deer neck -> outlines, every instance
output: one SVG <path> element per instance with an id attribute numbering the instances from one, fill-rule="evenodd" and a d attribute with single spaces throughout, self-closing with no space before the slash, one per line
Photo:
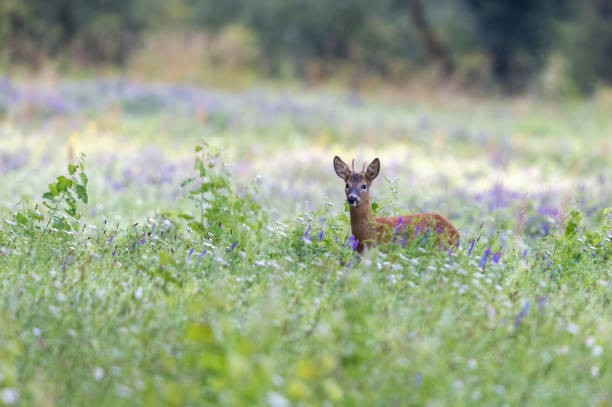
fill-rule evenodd
<path id="1" fill-rule="evenodd" d="M 375 221 L 371 208 L 369 196 L 366 201 L 357 206 L 349 206 L 351 225 L 352 234 L 361 242 L 374 239 L 375 233 L 374 225 Z"/>

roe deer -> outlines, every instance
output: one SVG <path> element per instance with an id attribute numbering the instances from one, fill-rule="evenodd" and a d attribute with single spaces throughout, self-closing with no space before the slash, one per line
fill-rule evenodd
<path id="1" fill-rule="evenodd" d="M 350 210 L 350 217 L 352 233 L 357 241 L 357 250 L 362 253 L 367 243 L 382 243 L 392 239 L 394 229 L 396 233 L 403 233 L 405 226 L 410 225 L 418 231 L 432 230 L 438 234 L 438 242 L 449 248 L 459 242 L 460 235 L 457 229 L 446 219 L 441 215 L 434 213 L 426 213 L 412 214 L 386 218 L 374 218 L 370 203 L 369 190 L 373 181 L 378 175 L 380 168 L 380 162 L 378 158 L 374 159 L 366 169 L 364 165 L 362 172 L 354 172 L 354 159 L 352 169 L 336 155 L 333 162 L 336 174 L 346 182 L 345 191 Z"/>

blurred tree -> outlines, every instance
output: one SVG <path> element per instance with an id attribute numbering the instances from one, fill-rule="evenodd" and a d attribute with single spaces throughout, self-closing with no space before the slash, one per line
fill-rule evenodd
<path id="1" fill-rule="evenodd" d="M 425 16 L 420 0 L 407 0 L 407 5 L 416 28 L 422 38 L 423 42 L 431 57 L 437 60 L 441 63 L 443 74 L 446 76 L 450 75 L 454 69 L 454 63 L 449 51 L 445 45 L 440 41 L 433 31 Z"/>
<path id="2" fill-rule="evenodd" d="M 552 24 L 555 18 L 565 8 L 564 1 L 548 0 L 464 0 L 473 12 L 479 33 L 477 43 L 483 47 L 491 58 L 491 69 L 496 80 L 510 90 L 519 88 L 526 76 L 535 71 L 550 48 L 552 43 Z"/>

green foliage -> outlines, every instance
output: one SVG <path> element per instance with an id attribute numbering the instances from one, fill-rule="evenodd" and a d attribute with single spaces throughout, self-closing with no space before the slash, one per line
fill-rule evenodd
<path id="1" fill-rule="evenodd" d="M 431 61 L 427 54 L 427 46 L 416 27 L 407 2 L 383 0 L 374 3 L 362 0 L 342 0 L 331 3 L 325 0 L 232 0 L 220 2 L 213 0 L 138 0 L 126 2 L 116 0 L 84 2 L 69 0 L 49 0 L 41 3 L 35 0 L 5 0 L 0 7 L 0 61 L 5 65 L 17 62 L 39 65 L 42 53 L 57 57 L 66 65 L 76 59 L 85 64 L 100 63 L 123 64 L 138 47 L 143 36 L 150 32 L 185 30 L 214 32 L 240 26 L 238 31 L 255 34 L 252 44 L 257 61 L 246 58 L 248 67 L 258 66 L 263 74 L 285 75 L 289 69 L 301 77 L 328 74 L 339 61 L 351 62 L 358 71 L 400 78 L 412 69 L 426 67 Z M 606 1 L 596 0 L 530 1 L 474 0 L 426 2 L 421 0 L 426 20 L 430 28 L 448 47 L 459 63 L 481 73 L 487 70 L 487 63 L 473 66 L 479 53 L 484 53 L 491 62 L 492 78 L 507 89 L 519 89 L 544 68 L 550 52 L 560 53 L 569 61 L 571 78 L 582 90 L 591 91 L 601 82 L 610 84 L 610 46 L 612 39 L 610 6 Z M 160 109 L 159 101 L 151 96 L 131 101 L 125 105 L 127 110 L 152 112 Z M 229 59 L 236 57 L 229 51 Z"/>
<path id="2" fill-rule="evenodd" d="M 49 191 L 44 193 L 42 197 L 43 201 L 42 205 L 49 211 L 48 220 L 43 232 L 47 230 L 50 224 L 53 230 L 62 231 L 71 231 L 78 232 L 79 221 L 82 215 L 77 205 L 77 198 L 84 204 L 88 204 L 87 185 L 88 180 L 84 170 L 84 160 L 85 156 L 82 154 L 78 165 L 70 164 L 68 166 L 69 178 L 65 176 L 58 176 L 55 182 L 49 184 Z"/>
<path id="3" fill-rule="evenodd" d="M 188 198 L 194 205 L 198 214 L 194 215 L 187 212 L 179 212 L 177 216 L 188 221 L 188 226 L 215 244 L 223 243 L 231 246 L 236 243 L 243 247 L 261 237 L 260 231 L 267 221 L 266 213 L 259 202 L 261 198 L 257 196 L 257 188 L 256 181 L 251 182 L 242 193 L 238 193 L 231 184 L 231 176 L 226 166 L 221 160 L 219 152 L 212 152 L 208 144 L 204 142 L 195 147 L 196 157 L 194 161 L 194 168 L 196 175 L 183 181 L 180 185 L 187 190 Z"/>
<path id="4" fill-rule="evenodd" d="M 44 227 L 40 223 L 44 221 L 45 217 L 38 209 L 38 205 L 33 209 L 27 209 L 15 214 L 16 221 L 21 225 L 27 228 L 34 228 L 31 230 L 40 230 L 44 233 L 50 228 L 55 231 L 78 232 L 79 221 L 82 215 L 77 200 L 79 200 L 84 204 L 88 203 L 87 185 L 88 179 L 84 170 L 84 163 L 85 155 L 82 153 L 78 164 L 68 164 L 68 177 L 62 175 L 57 177 L 56 180 L 48 185 L 48 191 L 42 195 L 42 206 L 47 209 L 47 221 Z"/>

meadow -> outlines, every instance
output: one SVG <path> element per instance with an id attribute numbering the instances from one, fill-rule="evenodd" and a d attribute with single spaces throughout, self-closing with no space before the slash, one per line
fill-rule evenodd
<path id="1" fill-rule="evenodd" d="M 41 406 L 258 405 L 274 407 L 336 405 L 511 405 L 612 405 L 612 160 L 612 93 L 603 91 L 586 100 L 476 97 L 446 92 L 412 91 L 366 95 L 336 90 L 266 87 L 237 91 L 223 91 L 187 85 L 142 84 L 119 78 L 32 84 L 1 78 L 0 91 L 0 404 Z M 361 163 L 380 157 L 381 174 L 372 187 L 375 214 L 383 216 L 426 211 L 442 213 L 461 231 L 462 240 L 455 250 L 440 250 L 427 235 L 405 236 L 360 255 L 354 252 L 342 183 L 332 171 L 333 155 Z"/>

